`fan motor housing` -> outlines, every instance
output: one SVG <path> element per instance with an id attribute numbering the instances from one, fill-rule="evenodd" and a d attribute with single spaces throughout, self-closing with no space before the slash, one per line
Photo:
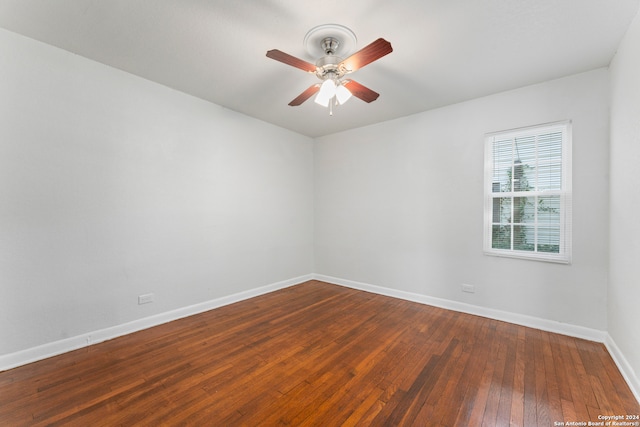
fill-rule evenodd
<path id="1" fill-rule="evenodd" d="M 316 74 L 320 79 L 324 80 L 329 77 L 338 79 L 344 76 L 346 72 L 345 68 L 338 65 L 344 60 L 338 56 L 330 55 L 322 57 L 316 61 L 316 65 L 317 69 Z"/>

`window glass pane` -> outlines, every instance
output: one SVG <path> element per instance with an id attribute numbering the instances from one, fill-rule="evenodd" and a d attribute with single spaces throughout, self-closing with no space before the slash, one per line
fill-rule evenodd
<path id="1" fill-rule="evenodd" d="M 511 249 L 511 227 L 508 225 L 492 225 L 492 249 Z"/>
<path id="2" fill-rule="evenodd" d="M 535 172 L 534 168 L 527 164 L 520 163 L 520 160 L 516 160 L 513 165 L 512 178 L 512 187 L 514 192 L 521 191 L 529 191 L 535 189 L 531 187 L 530 180 L 535 180 L 534 172 Z"/>
<path id="3" fill-rule="evenodd" d="M 538 191 L 561 190 L 562 179 L 561 172 L 562 168 L 561 163 L 553 163 L 551 164 L 542 164 L 538 166 Z"/>
<path id="4" fill-rule="evenodd" d="M 560 196 L 542 196 L 538 198 L 537 210 L 538 212 L 538 223 L 548 225 L 560 225 Z"/>
<path id="5" fill-rule="evenodd" d="M 500 223 L 505 224 L 511 222 L 511 198 L 493 198 L 493 223 Z"/>
<path id="6" fill-rule="evenodd" d="M 493 147 L 493 169 L 492 192 L 506 192 L 511 191 L 511 181 L 513 157 L 512 152 L 512 139 L 494 140 Z"/>
<path id="7" fill-rule="evenodd" d="M 561 163 L 562 157 L 562 132 L 553 132 L 539 135 L 538 142 L 538 157 L 540 162 L 557 163 Z"/>
<path id="8" fill-rule="evenodd" d="M 513 220 L 514 224 L 527 223 L 534 223 L 535 219 L 535 197 L 514 197 L 513 202 Z"/>
<path id="9" fill-rule="evenodd" d="M 550 253 L 560 253 L 560 226 L 558 225 L 556 226 L 550 226 L 552 227 L 543 226 L 539 227 L 538 236 L 537 251 L 541 252 Z"/>
<path id="10" fill-rule="evenodd" d="M 517 137 L 516 136 L 514 144 L 515 146 L 515 151 L 514 155 L 515 159 L 519 159 L 524 163 L 531 163 L 535 162 L 536 156 L 536 139 L 535 135 L 527 135 L 529 136 Z"/>
<path id="11" fill-rule="evenodd" d="M 514 146 L 514 156 L 513 185 L 514 191 L 534 191 L 536 187 L 536 136 L 515 137 Z"/>
<path id="12" fill-rule="evenodd" d="M 518 179 L 518 181 L 514 181 L 514 191 L 536 191 L 536 169 L 535 162 L 531 163 L 523 163 L 518 166 L 517 162 L 514 166 L 514 178 Z"/>
<path id="13" fill-rule="evenodd" d="M 535 227 L 527 225 L 513 225 L 513 250 L 534 251 L 535 247 L 534 243 L 535 239 Z"/>

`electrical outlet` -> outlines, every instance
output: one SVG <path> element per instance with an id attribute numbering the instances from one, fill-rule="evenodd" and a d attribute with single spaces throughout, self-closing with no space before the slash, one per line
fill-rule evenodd
<path id="1" fill-rule="evenodd" d="M 138 298 L 138 305 L 140 305 L 154 302 L 154 295 L 153 293 L 149 293 L 147 294 L 139 295 Z"/>
<path id="2" fill-rule="evenodd" d="M 462 284 L 462 291 L 464 292 L 471 293 L 475 293 L 475 287 L 474 285 L 466 284 Z"/>

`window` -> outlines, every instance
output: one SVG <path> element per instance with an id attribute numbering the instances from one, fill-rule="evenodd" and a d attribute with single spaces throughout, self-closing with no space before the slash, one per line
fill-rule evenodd
<path id="1" fill-rule="evenodd" d="M 490 134 L 485 138 L 485 211 L 484 252 L 489 255 L 503 256 L 566 263 L 571 262 L 571 122 L 564 122 Z"/>

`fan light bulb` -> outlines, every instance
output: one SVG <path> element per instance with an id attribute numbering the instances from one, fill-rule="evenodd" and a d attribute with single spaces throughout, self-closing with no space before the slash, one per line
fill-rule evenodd
<path id="1" fill-rule="evenodd" d="M 352 94 L 343 84 L 339 84 L 336 89 L 336 91 L 335 95 L 338 101 L 341 105 L 345 103 L 351 98 Z"/>
<path id="2" fill-rule="evenodd" d="M 336 87 L 335 82 L 331 79 L 326 79 L 322 84 L 320 88 L 319 92 L 314 101 L 318 104 L 327 107 L 330 101 L 336 94 Z"/>

